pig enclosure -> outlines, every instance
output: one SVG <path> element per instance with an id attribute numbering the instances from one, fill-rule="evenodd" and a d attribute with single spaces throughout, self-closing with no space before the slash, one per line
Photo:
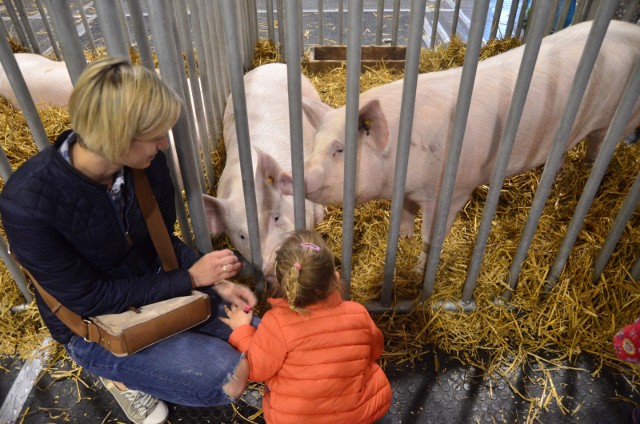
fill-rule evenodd
<path id="1" fill-rule="evenodd" d="M 499 174 L 491 184 L 478 187 L 455 221 L 450 233 L 444 234 L 444 212 L 448 207 L 446 178 L 443 182 L 434 233 L 424 274 L 413 269 L 422 248 L 420 215 L 416 220 L 412 239 L 399 238 L 402 187 L 398 187 L 393 200 L 374 200 L 358 207 L 348 193 L 356 181 L 347 179 L 344 205 L 325 207 L 325 219 L 316 227 L 333 246 L 352 299 L 367 304 L 386 336 L 385 361 L 406 361 L 421 356 L 425 344 L 433 343 L 470 363 L 479 364 L 478 351 L 485 348 L 493 352 L 490 362 L 480 364 L 489 374 L 505 366 L 516 369 L 526 356 L 545 350 L 569 359 L 584 351 L 597 355 L 601 363 L 621 368 L 638 378 L 638 372 L 617 361 L 609 345 L 615 330 L 639 317 L 640 273 L 637 205 L 639 190 L 638 146 L 619 142 L 625 122 L 613 122 L 607 141 L 612 159 L 602 156 L 592 165 L 584 165 L 584 142 L 564 155 L 556 151 L 548 165 L 503 181 Z M 300 2 L 266 1 L 266 27 L 259 28 L 255 2 L 150 2 L 144 11 L 139 2 L 94 2 L 104 45 L 93 47 L 75 33 L 84 21 L 70 2 L 43 2 L 58 37 L 52 44 L 65 60 L 73 81 L 87 61 L 105 53 L 127 55 L 148 67 L 159 67 L 161 76 L 186 97 L 203 98 L 203 109 L 188 110 L 173 130 L 176 139 L 201 141 L 175 144 L 174 180 L 184 188 L 178 232 L 201 252 L 230 244 L 223 238 L 210 240 L 201 193 L 216 194 L 216 182 L 226 162 L 221 123 L 228 93 L 240 99 L 242 74 L 259 64 L 285 60 L 290 72 L 305 72 L 327 105 L 355 107 L 358 93 L 393 80 L 463 65 L 474 70 L 475 62 L 551 33 L 555 17 L 550 12 L 557 2 L 534 1 L 534 17 L 525 33 L 521 1 L 501 13 L 501 3 L 475 2 L 467 39 L 462 41 L 445 28 L 450 42 L 435 44 L 443 27 L 437 16 L 441 1 L 432 6 L 431 36 L 419 25 L 426 2 L 415 1 L 410 4 L 412 18 L 404 35 L 407 47 L 405 73 L 381 65 L 360 70 L 360 49 L 367 34 L 377 37 L 370 43 L 397 43 L 396 9 L 374 13 L 381 21 L 362 19 L 363 2 L 352 1 L 341 14 L 335 44 L 347 44 L 346 66 L 318 74 L 308 74 L 309 38 L 321 44 L 328 40 L 320 30 L 326 24 L 316 20 L 312 37 L 306 25 L 313 19 L 300 8 Z M 11 165 L 3 167 L 3 181 L 17 165 L 37 150 L 19 145 L 32 137 L 41 149 L 67 124 L 64 107 L 35 110 L 23 91 L 22 113 L 3 103 L 3 149 Z M 37 317 L 26 280 L 7 254 L 3 244 L 6 284 L 21 289 L 3 299 L 3 306 L 22 307 Z M 577 2 L 573 23 L 588 19 L 605 24 L 612 19 L 638 19 L 628 10 L 621 12 L 610 2 Z M 32 334 L 10 331 L 1 343 L 2 351 L 28 354 L 35 347 L 23 345 L 33 334 L 36 346 L 45 335 L 37 326 Z M 247 204 L 252 256 L 260 257 L 257 217 L 250 198 Z M 580 83 L 586 84 L 590 70 L 578 76 L 566 109 L 577 108 L 581 100 Z M 18 43 L 37 53 L 17 4 L 14 24 L 21 21 L 24 32 Z M 241 279 L 260 289 L 264 287 L 257 262 L 254 274 Z M 459 105 L 471 100 L 472 74 L 460 94 Z M 508 18 L 502 39 L 485 41 L 485 32 L 495 39 L 503 15 Z M 11 70 L 8 43 L 0 50 L 3 68 Z M 250 162 L 243 162 L 243 181 L 252 181 Z M 235 118 L 240 132 L 248 123 L 241 113 Z M 465 110 L 461 105 L 455 116 L 464 128 Z M 585 57 L 598 52 L 596 41 L 585 49 Z M 355 169 L 356 149 L 345 158 Z M 562 142 L 571 125 L 571 113 L 567 111 L 568 129 L 558 136 Z M 299 117 L 292 116 L 292 134 L 296 134 Z M 294 169 L 294 185 L 301 180 L 301 169 Z M 291 84 L 290 97 L 299 96 L 299 87 Z M 362 27 L 363 22 L 376 23 L 377 29 Z M 303 203 L 299 192 L 295 195 L 296 207 Z M 560 17 L 568 14 L 568 8 L 559 8 Z M 16 317 L 2 317 L 13 326 Z M 630 113 L 634 100 L 621 111 Z M 605 33 L 593 31 L 594 41 Z M 450 143 L 462 143 L 464 134 Z M 630 81 L 628 90 L 638 95 Z M 301 62 L 285 59 L 302 56 Z M 546 19 L 534 20 L 537 12 Z M 303 164 L 300 155 L 292 162 Z"/>

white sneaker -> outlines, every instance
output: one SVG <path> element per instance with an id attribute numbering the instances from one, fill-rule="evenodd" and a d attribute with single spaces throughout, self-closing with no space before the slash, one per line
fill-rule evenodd
<path id="1" fill-rule="evenodd" d="M 111 380 L 100 378 L 103 384 L 114 397 L 129 419 L 136 424 L 161 424 L 165 423 L 168 417 L 169 413 L 167 405 L 161 400 L 143 392 L 134 390 L 119 390 Z"/>

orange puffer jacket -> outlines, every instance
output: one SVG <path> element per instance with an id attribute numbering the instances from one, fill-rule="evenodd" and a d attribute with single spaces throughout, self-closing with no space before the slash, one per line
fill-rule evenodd
<path id="1" fill-rule="evenodd" d="M 360 303 L 342 300 L 338 292 L 334 292 L 329 298 L 322 302 L 307 307 L 308 313 L 299 313 L 292 310 L 284 299 L 268 299 L 273 308 L 266 313 L 257 328 L 247 325 L 240 326 L 232 333 L 229 342 L 241 352 L 246 352 L 250 365 L 250 380 L 255 381 L 264 381 L 266 385 L 263 401 L 264 416 L 268 423 L 304 424 L 321 423 L 371 423 L 380 418 L 385 414 L 391 403 L 391 386 L 384 372 L 376 362 L 383 350 L 383 336 L 364 307 Z"/>

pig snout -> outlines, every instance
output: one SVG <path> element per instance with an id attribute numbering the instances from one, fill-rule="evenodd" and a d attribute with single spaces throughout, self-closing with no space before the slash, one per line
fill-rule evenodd
<path id="1" fill-rule="evenodd" d="M 326 188 L 323 184 L 324 178 L 321 168 L 317 167 L 312 167 L 309 171 L 305 170 L 305 197 L 314 202 L 316 198 L 320 198 L 322 191 Z M 278 181 L 279 190 L 285 195 L 293 195 L 293 179 L 290 172 L 282 172 Z"/>

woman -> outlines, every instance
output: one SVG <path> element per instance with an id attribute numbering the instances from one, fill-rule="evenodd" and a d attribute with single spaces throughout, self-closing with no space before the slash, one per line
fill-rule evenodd
<path id="1" fill-rule="evenodd" d="M 54 144 L 25 162 L 8 180 L 0 196 L 0 211 L 5 232 L 13 254 L 47 292 L 68 308 L 83 317 L 122 312 L 128 309 L 187 294 L 194 288 L 208 290 L 212 297 L 212 319 L 194 329 L 181 333 L 127 357 L 116 357 L 99 345 L 76 335 L 59 320 L 36 292 L 36 298 L 41 315 L 53 338 L 64 346 L 71 357 L 86 370 L 100 376 L 133 422 L 160 423 L 166 420 L 169 410 L 158 398 L 182 405 L 211 406 L 229 403 L 241 395 L 248 376 L 248 362 L 226 342 L 230 331 L 216 316 L 221 302 L 244 307 L 256 305 L 257 299 L 248 287 L 221 281 L 235 276 L 242 265 L 229 249 L 200 256 L 173 234 L 176 216 L 174 190 L 163 150 L 168 148 L 166 133 L 177 121 L 182 105 L 180 98 L 151 71 L 118 58 L 105 57 L 89 64 L 77 81 L 69 102 L 70 130 L 61 134 Z M 179 262 L 179 269 L 166 273 L 162 269 L 134 195 L 131 169 L 144 169 L 152 187 Z"/>

